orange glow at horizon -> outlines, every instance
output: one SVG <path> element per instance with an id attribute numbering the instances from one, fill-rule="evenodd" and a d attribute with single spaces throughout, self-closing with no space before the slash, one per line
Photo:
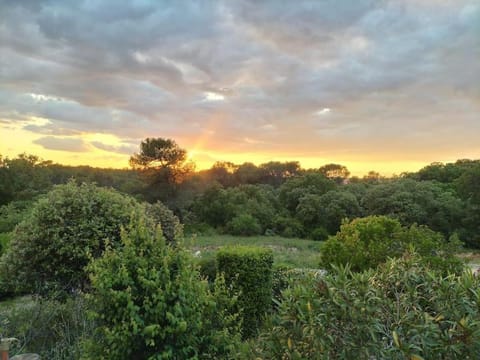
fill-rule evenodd
<path id="1" fill-rule="evenodd" d="M 228 161 L 238 165 L 246 162 L 250 162 L 256 165 L 273 161 L 285 162 L 290 161 L 298 161 L 303 169 L 318 168 L 329 163 L 335 163 L 343 165 L 347 167 L 351 173 L 351 176 L 357 176 L 362 177 L 372 170 L 378 172 L 384 176 L 399 175 L 404 172 L 413 172 L 419 170 L 432 162 L 430 161 L 366 161 L 336 160 L 333 158 L 305 157 L 291 157 L 279 155 L 269 155 L 253 153 L 240 154 L 216 152 L 203 152 L 197 149 L 190 158 L 196 165 L 196 170 L 203 170 L 208 169 L 217 161 Z"/>
<path id="2" fill-rule="evenodd" d="M 249 162 L 259 165 L 271 161 L 298 161 L 304 169 L 317 168 L 329 163 L 335 163 L 345 165 L 349 170 L 352 176 L 363 176 L 373 170 L 385 176 L 398 175 L 404 172 L 410 172 L 417 171 L 423 167 L 435 161 L 448 162 L 453 162 L 459 158 L 475 158 L 467 155 L 451 159 L 435 159 L 422 161 L 415 159 L 405 160 L 399 155 L 393 156 L 389 159 L 377 159 L 357 156 L 357 158 L 336 157 L 332 151 L 332 156 L 324 157 L 303 155 L 301 156 L 271 153 L 267 152 L 227 152 L 215 147 L 211 142 L 211 138 L 215 133 L 216 126 L 222 121 L 218 118 L 213 118 L 209 124 L 208 129 L 201 137 L 195 139 L 190 147 L 186 146 L 189 160 L 194 162 L 198 171 L 210 168 L 216 161 L 226 161 L 238 164 Z M 122 144 L 117 137 L 107 134 L 82 134 L 80 137 L 86 145 L 85 151 L 79 152 L 73 152 L 57 150 L 49 150 L 33 142 L 43 136 L 23 130 L 20 126 L 0 126 L 0 154 L 4 157 L 14 158 L 21 153 L 34 154 L 45 160 L 50 160 L 56 163 L 74 166 L 85 165 L 106 168 L 129 168 L 128 160 L 135 150 L 130 154 L 114 152 L 100 149 L 89 143 L 97 141 L 110 146 L 118 146 Z M 189 139 L 184 139 L 188 145 Z"/>
<path id="3" fill-rule="evenodd" d="M 111 168 L 117 168 L 121 169 L 129 167 L 128 160 L 130 155 L 121 154 L 102 150 L 88 144 L 87 141 L 101 141 L 107 144 L 116 145 L 116 137 L 106 134 L 85 134 L 80 137 L 86 142 L 86 151 L 78 152 L 73 152 L 47 149 L 33 142 L 42 137 L 24 130 L 18 126 L 9 126 L 11 127 L 0 126 L 0 154 L 4 157 L 14 158 L 23 153 L 35 155 L 44 160 L 50 160 L 56 163 L 73 166 L 78 166 L 85 165 L 94 167 Z"/>
<path id="4" fill-rule="evenodd" d="M 330 2 L 308 0 L 260 3 L 254 9 L 251 2 L 212 1 L 205 6 L 174 1 L 166 2 L 144 1 L 115 3 L 115 13 L 101 1 L 80 1 L 73 7 L 67 1 L 49 0 L 47 6 L 13 6 L 21 1 L 0 1 L 0 14 L 4 14 L 0 27 L 0 63 L 6 70 L 0 72 L 0 157 L 13 159 L 20 154 L 30 154 L 57 164 L 123 169 L 130 169 L 129 158 L 140 151 L 142 141 L 148 138 L 172 139 L 186 153 L 187 164 L 198 171 L 211 168 L 216 162 L 264 164 L 270 162 L 298 162 L 303 169 L 317 169 L 327 164 L 339 164 L 347 167 L 351 175 L 361 177 L 373 171 L 386 177 L 419 170 L 432 163 L 453 163 L 460 159 L 480 159 L 480 63 L 475 55 L 479 54 L 480 0 L 427 0 L 371 1 L 367 4 L 346 1 L 340 6 L 331 6 Z"/>

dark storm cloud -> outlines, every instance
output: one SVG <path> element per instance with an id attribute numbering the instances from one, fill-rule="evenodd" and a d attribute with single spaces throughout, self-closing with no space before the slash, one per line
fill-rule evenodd
<path id="1" fill-rule="evenodd" d="M 303 147 L 331 148 L 335 144 L 368 152 L 392 139 L 407 139 L 412 136 L 434 146 L 448 134 L 465 135 L 462 146 L 477 146 L 477 142 L 470 138 L 471 130 L 479 131 L 480 61 L 480 4 L 477 0 L 449 1 L 410 0 L 308 1 L 130 1 L 50 1 L 4 1 L 0 3 L 0 118 L 15 122 L 22 117 L 34 116 L 48 120 L 44 125 L 25 123 L 24 129 L 47 135 L 66 135 L 93 132 L 111 133 L 125 139 L 137 140 L 149 136 L 178 136 L 192 139 L 213 130 L 217 143 L 238 148 L 239 143 L 261 149 L 294 149 L 301 138 Z M 434 131 L 439 137 L 427 136 L 428 131 Z"/>

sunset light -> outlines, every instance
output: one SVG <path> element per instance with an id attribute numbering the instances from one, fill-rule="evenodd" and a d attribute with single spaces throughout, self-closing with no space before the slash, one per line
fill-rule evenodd
<path id="1" fill-rule="evenodd" d="M 480 0 L 0 0 L 0 359 L 90 359 L 141 360 L 361 359 L 462 360 L 480 357 Z"/>
<path id="2" fill-rule="evenodd" d="M 131 155 L 136 152 L 142 139 L 154 137 L 173 138 L 186 150 L 198 169 L 208 168 L 217 161 L 243 162 L 300 161 L 303 167 L 317 167 L 329 162 L 345 164 L 354 175 L 362 175 L 373 169 L 387 175 L 416 170 L 432 162 L 480 157 L 479 40 L 480 7 L 478 1 L 416 2 L 402 1 L 392 2 L 341 4 L 300 2 L 280 3 L 273 2 L 259 6 L 247 1 L 231 2 L 210 2 L 204 8 L 192 1 L 159 6 L 154 2 L 115 4 L 115 12 L 110 6 L 80 2 L 74 6 L 58 1 L 32 3 L 16 2 L 0 5 L 4 25 L 1 29 L 0 66 L 8 71 L 0 72 L 0 155 L 14 157 L 20 153 L 31 153 L 62 164 L 125 168 Z"/>

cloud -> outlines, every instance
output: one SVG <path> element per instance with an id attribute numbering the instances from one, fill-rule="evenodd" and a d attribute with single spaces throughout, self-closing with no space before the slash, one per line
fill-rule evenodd
<path id="1" fill-rule="evenodd" d="M 61 128 L 50 123 L 44 125 L 30 124 L 23 126 L 23 129 L 35 133 L 47 135 L 62 136 L 66 136 L 81 135 L 82 132 L 74 129 L 69 129 Z"/>
<path id="2" fill-rule="evenodd" d="M 271 124 L 265 124 L 259 127 L 262 129 L 268 131 L 272 131 L 276 130 L 276 126 L 275 125 L 270 123 Z"/>
<path id="3" fill-rule="evenodd" d="M 328 114 L 332 111 L 331 110 L 330 108 L 323 108 L 319 110 L 314 113 L 318 116 L 323 116 Z"/>
<path id="4" fill-rule="evenodd" d="M 250 138 L 249 139 L 248 137 L 243 139 L 244 142 L 251 145 L 255 145 L 264 144 L 265 142 L 263 141 Z"/>
<path id="5" fill-rule="evenodd" d="M 110 145 L 97 141 L 93 141 L 89 143 L 99 149 L 109 152 L 124 154 L 132 155 L 134 152 L 138 150 L 138 146 L 130 144 L 131 145 Z"/>
<path id="6" fill-rule="evenodd" d="M 213 92 L 205 92 L 203 101 L 212 102 L 222 101 L 225 100 L 225 96 L 221 94 Z"/>
<path id="7" fill-rule="evenodd" d="M 85 152 L 89 151 L 89 147 L 82 139 L 76 138 L 63 138 L 52 136 L 46 136 L 33 141 L 34 143 L 39 145 L 46 149 L 50 150 L 54 150 L 72 152 Z"/>
<path id="8" fill-rule="evenodd" d="M 209 131 L 213 134 L 207 146 L 245 152 L 250 144 L 257 151 L 309 154 L 349 151 L 353 148 L 370 156 L 386 145 L 384 153 L 405 151 L 405 144 L 413 142 L 406 152 L 421 152 L 427 146 L 454 151 L 455 146 L 480 150 L 472 135 L 479 128 L 480 59 L 480 5 L 477 0 L 439 1 L 388 0 L 382 1 L 365 0 L 338 2 L 325 1 L 259 2 L 251 0 L 220 2 L 119 2 L 113 1 L 68 3 L 58 0 L 0 3 L 4 26 L 0 27 L 1 44 L 0 71 L 0 118 L 3 123 L 21 123 L 24 129 L 41 135 L 58 136 L 104 133 L 137 143 L 147 136 L 173 137 L 193 146 Z M 91 143 L 96 147 L 115 152 L 128 150 Z M 42 124 L 28 122 L 31 117 L 46 119 Z M 248 143 L 243 139 L 255 139 L 256 143 Z"/>

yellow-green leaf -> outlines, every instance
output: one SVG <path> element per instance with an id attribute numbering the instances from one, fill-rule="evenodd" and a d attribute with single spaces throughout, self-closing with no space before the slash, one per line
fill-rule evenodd
<path id="1" fill-rule="evenodd" d="M 423 357 L 414 354 L 410 356 L 410 360 L 424 360 Z"/>
<path id="2" fill-rule="evenodd" d="M 399 337 L 396 331 L 393 331 L 392 333 L 395 346 L 399 348 L 401 347 L 401 345 Z"/>

